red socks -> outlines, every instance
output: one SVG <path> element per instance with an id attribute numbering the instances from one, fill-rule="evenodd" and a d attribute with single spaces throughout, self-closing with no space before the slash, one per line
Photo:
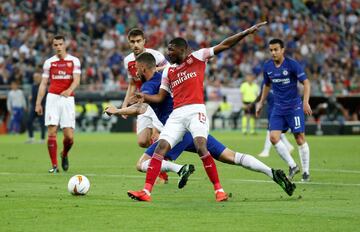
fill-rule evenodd
<path id="1" fill-rule="evenodd" d="M 48 150 L 49 154 L 52 164 L 52 166 L 57 166 L 57 143 L 56 136 L 48 136 L 48 141 L 47 146 L 48 144 Z"/>
<path id="2" fill-rule="evenodd" d="M 73 144 L 73 139 L 68 139 L 64 138 L 63 143 L 63 148 L 62 155 L 63 157 L 67 157 L 68 153 L 71 148 Z"/>
<path id="3" fill-rule="evenodd" d="M 202 157 L 200 157 L 203 163 L 203 165 L 208 176 L 211 182 L 213 183 L 215 191 L 221 189 L 222 189 L 222 187 L 220 183 L 216 166 L 214 160 L 210 154 L 209 152 L 208 154 Z"/>
<path id="4" fill-rule="evenodd" d="M 148 170 L 147 168 L 146 180 L 144 188 L 145 189 L 150 192 L 152 191 L 152 188 L 159 174 L 161 169 L 162 161 L 164 158 L 164 157 L 156 153 L 154 153 L 149 165 Z"/>

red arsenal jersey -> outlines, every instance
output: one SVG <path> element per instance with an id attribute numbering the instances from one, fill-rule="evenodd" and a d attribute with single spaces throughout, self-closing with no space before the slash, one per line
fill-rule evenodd
<path id="1" fill-rule="evenodd" d="M 124 62 L 124 66 L 128 74 L 129 81 L 131 79 L 133 79 L 137 88 L 137 90 L 140 90 L 142 84 L 141 80 L 137 77 L 136 73 L 137 71 L 135 67 L 135 57 L 134 53 L 132 53 L 125 57 Z M 146 48 L 145 51 L 151 53 L 154 57 L 156 61 L 156 65 L 159 67 L 160 66 L 162 66 L 168 63 L 164 56 L 158 51 L 151 49 Z"/>
<path id="2" fill-rule="evenodd" d="M 81 67 L 79 59 L 71 55 L 67 54 L 65 58 L 61 59 L 56 55 L 46 60 L 43 66 L 43 71 L 42 78 L 50 78 L 50 84 L 48 92 L 59 95 L 60 93 L 69 88 L 73 81 L 73 74 L 81 74 Z M 73 96 L 75 93 L 70 94 Z"/>
<path id="3" fill-rule="evenodd" d="M 173 94 L 174 109 L 185 105 L 194 104 L 204 104 L 204 90 L 203 86 L 206 63 L 209 58 L 214 55 L 213 48 L 204 48 L 190 54 L 186 57 L 184 62 L 179 65 L 175 67 L 173 66 L 165 68 L 163 72 L 162 83 L 160 87 Z"/>

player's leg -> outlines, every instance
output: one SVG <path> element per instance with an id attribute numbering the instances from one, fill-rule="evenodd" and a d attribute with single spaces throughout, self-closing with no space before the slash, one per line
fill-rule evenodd
<path id="1" fill-rule="evenodd" d="M 298 110 L 294 111 L 293 115 L 289 116 L 287 119 L 289 125 L 293 134 L 294 134 L 295 139 L 298 146 L 299 154 L 302 167 L 303 176 L 302 180 L 305 181 L 309 181 L 310 179 L 309 170 L 310 156 L 310 152 L 309 147 L 305 139 L 305 116 L 303 111 L 300 107 Z"/>
<path id="2" fill-rule="evenodd" d="M 49 171 L 50 173 L 54 173 L 58 172 L 57 153 L 57 137 L 56 139 L 58 126 L 60 122 L 60 107 L 59 105 L 61 96 L 49 93 L 48 93 L 46 98 L 45 115 L 45 124 L 48 128 L 48 139 L 47 143 L 49 155 L 52 163 L 52 167 Z"/>
<path id="3" fill-rule="evenodd" d="M 249 107 L 249 126 L 250 134 L 255 134 L 256 132 L 256 127 L 255 114 L 256 110 L 255 108 L 255 104 L 250 104 Z"/>
<path id="4" fill-rule="evenodd" d="M 263 157 L 268 157 L 270 154 L 270 152 L 272 144 L 270 140 L 270 132 L 268 129 L 266 135 L 264 145 L 264 147 L 262 151 L 258 156 Z"/>
<path id="5" fill-rule="evenodd" d="M 280 115 L 276 115 L 272 114 L 270 120 L 270 140 L 273 145 L 280 156 L 288 165 L 289 167 L 289 178 L 292 179 L 294 175 L 298 173 L 299 172 L 299 168 L 292 157 L 290 153 L 283 142 L 279 139 L 282 133 L 282 131 L 287 130 L 289 126 L 285 117 Z"/>
<path id="6" fill-rule="evenodd" d="M 293 152 L 294 148 L 290 142 L 288 140 L 286 136 L 286 132 L 284 133 L 282 133 L 280 137 L 281 140 L 285 145 L 291 154 Z"/>
<path id="7" fill-rule="evenodd" d="M 171 114 L 161 134 L 153 156 L 152 157 L 147 171 L 145 183 L 143 190 L 139 191 L 128 191 L 128 196 L 134 199 L 141 201 L 151 201 L 150 195 L 155 181 L 161 170 L 162 161 L 164 160 L 165 154 L 181 140 L 186 131 L 181 122 L 181 114 L 176 114 L 175 109 Z"/>
<path id="8" fill-rule="evenodd" d="M 201 159 L 203 163 L 204 168 L 208 176 L 214 187 L 216 197 L 216 201 L 226 201 L 228 198 L 227 194 L 224 191 L 220 183 L 219 179 L 216 165 L 212 157 L 207 148 L 207 139 L 209 131 L 209 124 L 208 119 L 206 114 L 206 110 L 204 105 L 199 105 L 197 106 L 192 105 L 188 107 L 189 112 L 193 112 L 186 117 L 188 123 L 187 127 L 188 131 L 192 134 L 194 141 L 195 148 Z M 198 108 L 192 108 L 196 107 Z"/>
<path id="9" fill-rule="evenodd" d="M 53 168 L 49 169 L 49 173 L 56 173 L 60 170 L 58 170 L 57 156 L 57 126 L 55 125 L 48 125 L 48 139 L 47 143 L 48 151 L 52 165 L 52 167 Z"/>
<path id="10" fill-rule="evenodd" d="M 44 115 L 39 115 L 41 116 L 38 116 L 40 127 L 40 143 L 44 143 L 45 141 L 45 131 L 46 127 L 45 126 Z"/>
<path id="11" fill-rule="evenodd" d="M 271 178 L 275 182 L 290 196 L 292 195 L 296 187 L 296 185 L 292 183 L 286 176 L 282 169 L 273 169 L 251 155 L 233 151 L 227 148 L 219 155 L 218 159 L 219 161 L 230 164 L 238 165 L 250 170 L 263 173 Z"/>
<path id="12" fill-rule="evenodd" d="M 67 171 L 69 167 L 68 154 L 74 143 L 74 131 L 76 122 L 75 115 L 75 104 L 74 97 L 68 97 L 66 98 L 62 97 L 60 101 L 61 105 L 59 106 L 62 108 L 60 118 L 60 125 L 63 130 L 63 149 L 61 153 L 62 163 L 62 167 L 64 171 Z"/>
<path id="13" fill-rule="evenodd" d="M 28 119 L 27 123 L 28 135 L 28 141 L 27 139 L 26 143 L 34 143 L 35 141 L 34 137 L 34 133 L 33 126 L 34 120 L 36 116 L 35 113 L 36 115 L 35 109 L 32 107 L 30 107 L 30 110 Z"/>
<path id="14" fill-rule="evenodd" d="M 69 127 L 67 128 L 63 128 L 63 132 L 64 136 L 63 141 L 63 149 L 61 153 L 62 163 L 62 169 L 65 171 L 67 171 L 69 167 L 68 154 L 74 143 L 74 129 Z"/>

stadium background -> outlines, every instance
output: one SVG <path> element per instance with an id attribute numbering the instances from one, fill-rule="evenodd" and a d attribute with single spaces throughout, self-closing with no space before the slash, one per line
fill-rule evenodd
<path id="1" fill-rule="evenodd" d="M 107 133 L 109 123 L 99 119 L 103 133 L 81 133 L 77 130 L 75 136 L 75 145 L 71 151 L 70 158 L 71 167 L 68 172 L 60 172 L 57 176 L 47 173 L 49 162 L 46 145 L 42 144 L 24 144 L 27 135 L 0 135 L 0 231 L 165 231 L 275 231 L 279 232 L 330 231 L 359 231 L 360 201 L 359 197 L 360 151 L 359 136 L 306 136 L 311 150 L 311 183 L 300 183 L 300 176 L 296 176 L 297 189 L 292 197 L 288 197 L 273 181 L 258 173 L 251 172 L 240 167 L 217 163 L 223 187 L 234 196 L 226 203 L 215 203 L 212 190 L 200 161 L 196 156 L 186 153 L 177 160 L 178 164 L 193 163 L 198 167 L 184 190 L 177 189 L 177 175 L 170 174 L 169 184 L 155 186 L 152 203 L 146 204 L 131 201 L 126 194 L 129 189 L 142 188 L 145 174 L 134 171 L 135 162 L 144 150 L 137 146 L 135 133 Z M 336 98 L 346 109 L 344 117 L 346 127 L 351 127 L 347 133 L 360 133 L 359 118 L 360 95 L 359 1 L 351 0 L 303 1 L 299 0 L 205 1 L 131 1 L 29 0 L 23 1 L 9 0 L 0 2 L 0 131 L 4 134 L 8 117 L 5 104 L 10 82 L 17 79 L 25 93 L 29 94 L 33 72 L 40 71 L 44 60 L 53 54 L 49 43 L 51 36 L 57 33 L 64 33 L 67 37 L 68 51 L 81 59 L 83 70 L 81 85 L 76 94 L 77 103 L 84 104 L 95 103 L 97 112 L 104 101 L 110 100 L 120 105 L 127 86 L 122 60 L 130 51 L 126 39 L 126 34 L 129 29 L 136 26 L 145 30 L 148 46 L 164 52 L 168 40 L 176 36 L 185 36 L 194 49 L 215 44 L 224 38 L 262 20 L 269 20 L 269 25 L 231 50 L 212 60 L 208 66 L 206 84 L 208 105 L 216 106 L 225 93 L 235 104 L 240 102 L 239 86 L 248 71 L 257 75 L 257 83 L 261 82 L 261 66 L 269 56 L 265 44 L 273 37 L 282 37 L 286 43 L 288 54 L 300 61 L 305 68 L 312 85 L 311 104 L 314 109 L 321 103 Z M 262 130 L 258 136 L 243 136 L 239 130 L 231 131 L 212 131 L 213 135 L 231 149 L 255 155 L 262 149 L 265 134 Z M 73 197 L 67 191 L 67 183 L 71 176 L 79 173 L 88 176 L 92 187 L 87 197 Z M 269 158 L 258 158 L 272 167 L 288 169 L 273 149 Z M 336 122 L 323 122 L 324 134 L 345 133 Z M 129 120 L 119 119 L 114 130 L 132 130 Z M 308 118 L 308 133 L 317 126 L 314 118 Z M 258 126 L 265 126 L 266 120 L 258 121 Z M 298 163 L 297 151 L 292 155 Z M 93 130 L 91 123 L 85 129 Z M 59 132 L 58 143 L 63 138 Z M 288 139 L 295 144 L 288 132 Z"/>

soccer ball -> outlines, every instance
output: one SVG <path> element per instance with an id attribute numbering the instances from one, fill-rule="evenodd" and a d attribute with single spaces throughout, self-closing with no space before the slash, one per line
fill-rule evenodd
<path id="1" fill-rule="evenodd" d="M 76 175 L 72 177 L 71 177 L 68 183 L 68 190 L 71 194 L 76 195 L 85 195 L 89 191 L 90 185 L 88 178 L 83 175 Z"/>

